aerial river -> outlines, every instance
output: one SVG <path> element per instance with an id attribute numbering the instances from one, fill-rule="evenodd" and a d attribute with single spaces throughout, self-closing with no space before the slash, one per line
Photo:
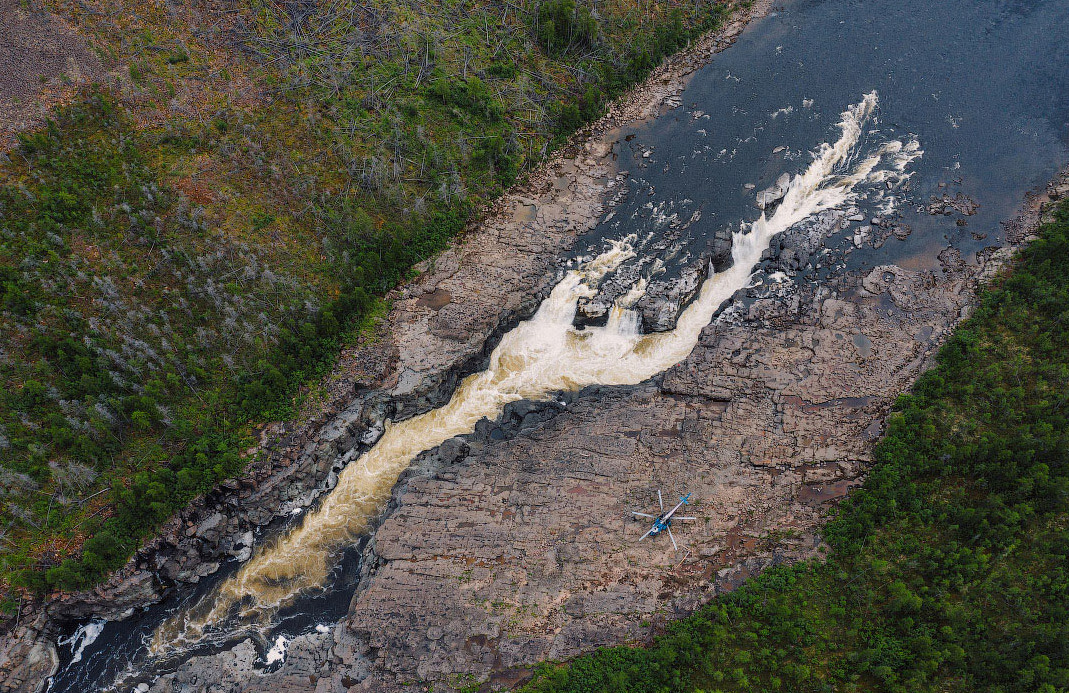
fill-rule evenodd
<path id="1" fill-rule="evenodd" d="M 629 174 L 626 197 L 580 244 L 580 251 L 536 314 L 507 333 L 490 357 L 488 368 L 465 379 L 444 407 L 388 426 L 376 446 L 347 465 L 336 488 L 311 510 L 257 549 L 252 558 L 198 588 L 121 622 L 82 624 L 61 643 L 63 668 L 52 680 L 50 691 L 88 691 L 149 680 L 193 652 L 205 652 L 253 634 L 261 644 L 264 667 L 284 658 L 286 637 L 341 619 L 355 587 L 354 551 L 412 457 L 452 437 L 470 433 L 481 418 L 496 419 L 507 402 L 545 398 L 593 384 L 633 386 L 684 360 L 713 316 L 761 272 L 762 255 L 778 234 L 824 210 L 858 206 L 865 217 L 892 216 L 912 233 L 849 253 L 849 262 L 860 267 L 891 263 L 934 269 L 939 250 L 952 245 L 968 260 L 985 247 L 1000 244 L 1000 223 L 1014 216 L 1027 192 L 1047 182 L 1069 159 L 1069 13 L 1063 0 L 949 0 L 937 3 L 902 0 L 797 0 L 752 25 L 733 45 L 692 76 L 679 107 L 621 134 L 617 165 Z M 732 232 L 732 265 L 709 275 L 672 330 L 644 335 L 634 308 L 654 276 L 670 275 L 699 256 L 713 233 L 726 228 Z M 573 328 L 577 302 L 596 296 L 601 282 L 612 275 L 629 277 L 602 327 Z M 960 193 L 979 205 L 965 226 L 950 224 L 922 209 L 932 196 Z M 789 180 L 783 200 L 759 210 L 754 196 L 779 180 Z M 680 232 L 673 220 L 694 220 Z M 828 245 L 849 239 L 828 237 Z"/>

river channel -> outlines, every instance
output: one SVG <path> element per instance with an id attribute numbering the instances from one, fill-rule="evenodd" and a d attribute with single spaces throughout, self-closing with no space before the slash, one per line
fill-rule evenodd
<path id="1" fill-rule="evenodd" d="M 764 254 L 778 234 L 827 210 L 857 207 L 858 222 L 828 234 L 829 267 L 812 269 L 814 282 L 834 264 L 859 269 L 894 263 L 916 269 L 937 269 L 939 251 L 952 246 L 970 263 L 981 250 L 1004 243 L 1002 223 L 1016 215 L 1027 193 L 1040 187 L 1069 161 L 1069 9 L 1061 0 L 793 0 L 751 25 L 736 42 L 691 76 L 678 107 L 620 133 L 615 166 L 628 173 L 625 196 L 579 244 L 555 288 L 533 317 L 508 332 L 490 357 L 488 368 L 467 378 L 444 408 L 388 426 L 379 444 L 347 466 L 337 487 L 314 508 L 259 548 L 245 565 L 232 565 L 197 588 L 119 622 L 73 624 L 61 645 L 62 668 L 49 685 L 52 692 L 88 691 L 149 681 L 193 653 L 209 652 L 252 634 L 260 642 L 262 666 L 269 670 L 284 658 L 286 639 L 342 619 L 356 587 L 357 552 L 370 521 L 380 512 L 397 478 L 414 456 L 455 436 L 469 434 L 481 418 L 496 419 L 509 401 L 546 399 L 590 385 L 635 385 L 684 360 L 710 320 L 752 282 L 783 280 L 762 269 Z M 669 330 L 649 333 L 635 308 L 651 281 L 674 277 L 706 257 L 711 239 L 726 230 L 732 236 L 731 265 L 712 271 Z M 603 282 L 621 285 L 602 323 L 573 327 L 577 305 L 597 299 Z M 788 179 L 784 197 L 759 210 L 755 196 Z M 930 213 L 935 199 L 956 200 L 946 215 Z M 873 242 L 881 229 L 869 221 L 892 219 L 894 231 Z"/>

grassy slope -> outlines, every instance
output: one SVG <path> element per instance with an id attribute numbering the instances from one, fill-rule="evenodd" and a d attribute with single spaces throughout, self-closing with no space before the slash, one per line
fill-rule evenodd
<path id="1" fill-rule="evenodd" d="M 92 584 L 125 560 L 148 532 L 196 495 L 243 468 L 242 450 L 256 424 L 288 415 L 300 386 L 321 373 L 380 295 L 455 236 L 475 209 L 514 181 L 613 96 L 722 16 L 722 7 L 707 0 L 599 1 L 596 15 L 569 0 L 511 2 L 386 0 L 289 3 L 198 0 L 181 6 L 145 0 L 48 0 L 51 9 L 77 25 L 113 70 L 110 81 L 59 112 L 45 130 L 28 136 L 0 165 L 0 535 L 0 587 L 77 588 Z"/>
<path id="2" fill-rule="evenodd" d="M 647 649 L 611 648 L 586 656 L 565 667 L 548 666 L 526 691 L 541 693 L 572 691 L 940 691 L 1043 692 L 1069 691 L 1069 299 L 1069 205 L 1062 206 L 1055 223 L 1042 228 L 1041 239 L 1020 253 L 1009 276 L 983 294 L 981 306 L 940 351 L 937 366 L 899 400 L 868 480 L 844 503 L 825 531 L 832 551 L 828 561 L 774 568 L 672 627 Z"/>

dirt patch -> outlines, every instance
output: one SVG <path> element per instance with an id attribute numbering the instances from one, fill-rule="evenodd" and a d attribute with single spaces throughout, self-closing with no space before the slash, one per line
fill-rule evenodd
<path id="1" fill-rule="evenodd" d="M 69 99 L 80 87 L 102 78 L 105 71 L 99 59 L 89 48 L 83 38 L 61 19 L 44 9 L 38 2 L 30 0 L 0 0 L 0 150 L 6 150 L 13 145 L 17 133 L 40 123 L 52 107 Z"/>

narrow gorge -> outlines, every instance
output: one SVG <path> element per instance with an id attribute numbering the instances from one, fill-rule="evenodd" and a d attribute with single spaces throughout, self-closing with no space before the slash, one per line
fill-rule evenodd
<path id="1" fill-rule="evenodd" d="M 862 483 L 891 405 L 930 365 L 935 351 L 971 309 L 978 288 L 1030 239 L 1051 201 L 1069 194 L 1069 102 L 1049 95 L 1069 93 L 1069 16 L 1058 3 L 955 0 L 938 5 L 887 0 L 796 0 L 779 6 L 760 0 L 668 62 L 491 208 L 483 221 L 391 295 L 390 313 L 360 343 L 345 351 L 299 420 L 266 428 L 248 474 L 197 500 L 102 588 L 60 598 L 5 651 L 26 664 L 0 690 L 35 691 L 34 676 L 49 675 L 47 691 L 343 693 L 416 690 L 502 690 L 524 684 L 540 662 L 566 660 L 601 646 L 646 642 L 671 623 L 772 565 L 822 556 L 821 526 L 838 501 Z M 654 508 L 659 490 L 667 499 L 692 494 L 695 523 L 676 526 L 677 550 L 664 536 L 638 541 L 649 527 L 630 516 Z"/>

